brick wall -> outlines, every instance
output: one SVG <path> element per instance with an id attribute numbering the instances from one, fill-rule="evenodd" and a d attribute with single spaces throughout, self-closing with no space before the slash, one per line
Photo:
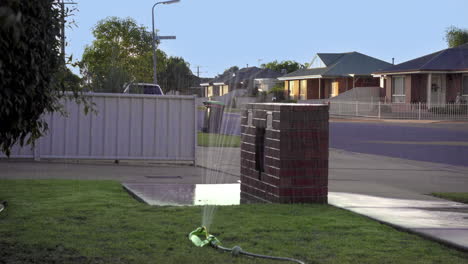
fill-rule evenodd
<path id="1" fill-rule="evenodd" d="M 242 115 L 241 124 L 242 139 L 241 150 L 241 202 L 298 203 L 326 203 L 328 191 L 328 105 L 284 104 L 249 104 Z"/>

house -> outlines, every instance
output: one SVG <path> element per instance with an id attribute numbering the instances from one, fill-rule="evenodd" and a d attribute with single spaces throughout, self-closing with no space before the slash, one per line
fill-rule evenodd
<path id="1" fill-rule="evenodd" d="M 282 74 L 273 70 L 269 69 L 254 67 L 248 67 L 233 71 L 228 71 L 208 82 L 202 83 L 201 82 L 201 86 L 205 88 L 205 93 L 206 97 L 221 96 L 226 94 L 234 90 L 239 89 L 246 89 L 251 92 L 259 88 L 260 85 L 264 89 L 269 89 L 263 86 L 267 85 L 271 85 L 271 83 L 276 81 L 278 77 L 282 75 Z"/>
<path id="2" fill-rule="evenodd" d="M 468 99 L 468 43 L 457 47 L 446 49 L 405 62 L 388 68 L 382 71 L 374 72 L 375 76 L 380 76 L 383 80 L 383 86 L 387 100 L 396 103 L 405 103 L 422 102 L 429 105 L 451 103 L 457 101 L 457 95 L 463 96 L 464 100 Z"/>
<path id="3" fill-rule="evenodd" d="M 357 52 L 349 52 L 347 53 L 317 53 L 312 62 L 310 67 L 306 69 L 301 69 L 277 78 L 284 82 L 284 89 L 290 99 L 308 100 L 313 99 L 324 99 L 331 98 L 339 94 L 356 87 L 362 87 L 379 86 L 379 78 L 373 77 L 371 73 L 388 67 L 392 64 Z"/>

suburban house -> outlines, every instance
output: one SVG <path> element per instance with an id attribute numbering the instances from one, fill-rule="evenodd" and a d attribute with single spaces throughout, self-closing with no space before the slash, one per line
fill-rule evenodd
<path id="1" fill-rule="evenodd" d="M 312 62 L 310 67 L 306 69 L 300 69 L 278 78 L 279 80 L 284 81 L 284 89 L 290 99 L 308 100 L 313 99 L 328 99 L 353 88 L 360 87 L 379 87 L 379 78 L 373 77 L 371 73 L 387 68 L 393 64 L 356 52 L 349 52 L 347 53 L 317 53 Z"/>
<path id="2" fill-rule="evenodd" d="M 438 104 L 453 103 L 457 101 L 457 97 L 465 102 L 468 97 L 468 43 L 457 47 L 446 49 L 402 63 L 374 73 L 375 76 L 379 76 L 384 80 L 383 84 L 387 101 L 398 103 L 407 103 L 422 102 L 430 105 Z"/>
<path id="3" fill-rule="evenodd" d="M 265 89 L 269 89 L 268 87 L 274 84 L 279 76 L 283 75 L 275 70 L 253 67 L 246 67 L 248 68 L 243 68 L 236 71 L 228 71 L 217 77 L 208 82 L 202 83 L 201 82 L 201 86 L 204 87 L 206 97 L 221 96 L 226 94 L 234 90 L 239 89 L 246 89 L 251 92 L 258 88 Z"/>

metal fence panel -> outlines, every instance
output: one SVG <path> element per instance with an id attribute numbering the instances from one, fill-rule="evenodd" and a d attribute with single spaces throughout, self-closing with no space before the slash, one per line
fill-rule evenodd
<path id="1" fill-rule="evenodd" d="M 58 113 L 52 113 L 44 115 L 44 120 L 48 123 L 49 127 L 47 134 L 38 140 L 36 149 L 26 146 L 22 148 L 14 146 L 11 152 L 11 157 L 20 158 L 34 158 L 93 159 L 141 159 L 156 160 L 195 161 L 196 137 L 196 111 L 195 98 L 191 96 L 161 96 L 110 94 L 93 94 L 88 95 L 97 113 L 84 114 L 83 105 L 70 101 L 63 102 L 67 115 L 63 116 Z"/>

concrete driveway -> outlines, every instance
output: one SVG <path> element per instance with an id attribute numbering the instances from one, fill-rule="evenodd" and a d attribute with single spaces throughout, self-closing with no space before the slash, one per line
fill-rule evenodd
<path id="1" fill-rule="evenodd" d="M 57 161 L 50 162 L 46 161 L 37 162 L 25 160 L 15 160 L 9 161 L 4 159 L 0 161 L 0 179 L 61 179 L 84 180 L 115 180 L 120 182 L 141 183 L 201 183 L 202 177 L 205 173 L 206 169 L 186 165 L 174 164 L 158 164 L 143 162 L 122 162 L 118 164 L 102 161 L 87 161 L 68 163 Z"/>

